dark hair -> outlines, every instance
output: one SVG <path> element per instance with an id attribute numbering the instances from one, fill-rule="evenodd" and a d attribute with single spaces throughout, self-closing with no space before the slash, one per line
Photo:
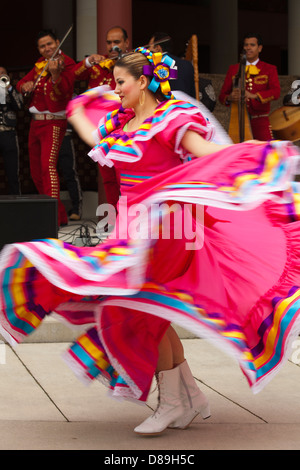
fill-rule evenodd
<path id="1" fill-rule="evenodd" d="M 257 40 L 258 45 L 263 45 L 263 43 L 262 36 L 260 34 L 253 32 L 248 32 L 248 33 L 244 35 L 243 41 L 244 43 L 245 39 L 254 38 L 258 39 Z"/>
<path id="2" fill-rule="evenodd" d="M 173 42 L 171 37 L 167 33 L 163 32 L 156 32 L 151 35 L 151 40 L 153 37 L 153 39 L 156 44 L 154 45 L 160 45 L 162 49 L 163 53 L 164 52 L 172 53 L 173 49 Z M 168 40 L 160 43 L 159 41 L 164 40 L 166 39 Z"/>
<path id="3" fill-rule="evenodd" d="M 46 36 L 50 36 L 52 39 L 56 41 L 58 39 L 56 35 L 53 30 L 47 29 L 43 30 L 41 30 L 37 35 L 36 41 L 38 44 L 38 41 L 42 38 Z"/>
<path id="4" fill-rule="evenodd" d="M 125 55 L 116 61 L 115 67 L 120 67 L 126 69 L 130 75 L 132 75 L 135 80 L 138 80 L 143 74 L 144 76 L 143 69 L 144 65 L 149 65 L 150 62 L 148 60 L 141 52 L 135 52 Z M 160 86 L 154 94 L 155 98 L 159 101 L 165 101 L 166 98 L 161 91 Z M 152 77 L 147 77 L 149 85 Z"/>
<path id="5" fill-rule="evenodd" d="M 109 29 L 107 32 L 107 33 L 114 29 L 119 29 L 121 30 L 125 41 L 128 39 L 128 35 L 126 30 L 124 28 L 117 25 L 115 26 L 114 26 L 110 28 Z"/>

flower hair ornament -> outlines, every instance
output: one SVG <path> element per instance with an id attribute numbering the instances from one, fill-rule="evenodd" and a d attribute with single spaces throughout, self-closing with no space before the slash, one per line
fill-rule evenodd
<path id="1" fill-rule="evenodd" d="M 135 52 L 140 52 L 147 58 L 150 63 L 149 65 L 144 65 L 143 69 L 143 73 L 147 76 L 153 77 L 148 87 L 150 91 L 154 93 L 160 88 L 163 95 L 168 99 L 173 99 L 174 97 L 171 91 L 171 88 L 169 83 L 169 79 L 173 79 L 177 78 L 177 68 L 174 68 L 175 61 L 167 55 L 159 52 L 157 53 L 153 53 L 144 47 L 140 47 L 136 49 L 135 48 Z"/>

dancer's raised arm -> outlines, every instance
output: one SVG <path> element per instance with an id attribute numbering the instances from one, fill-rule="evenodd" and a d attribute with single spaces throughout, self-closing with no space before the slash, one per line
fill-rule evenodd
<path id="1" fill-rule="evenodd" d="M 84 106 L 78 106 L 72 113 L 68 118 L 68 120 L 83 141 L 92 148 L 95 146 L 95 142 L 93 134 L 96 128 L 92 123 L 86 116 L 84 112 Z"/>
<path id="2" fill-rule="evenodd" d="M 223 144 L 223 145 L 208 141 L 204 139 L 201 135 L 194 131 L 188 130 L 184 135 L 182 139 L 182 146 L 190 153 L 197 157 L 202 157 L 206 155 L 211 154 L 228 147 L 234 144 Z"/>

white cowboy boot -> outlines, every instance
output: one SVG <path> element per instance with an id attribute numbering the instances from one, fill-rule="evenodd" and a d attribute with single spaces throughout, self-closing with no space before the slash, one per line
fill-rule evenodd
<path id="1" fill-rule="evenodd" d="M 181 400 L 184 408 L 184 413 L 167 427 L 185 429 L 188 427 L 198 414 L 201 414 L 202 418 L 206 419 L 210 417 L 210 407 L 208 399 L 203 392 L 199 389 L 186 360 L 179 365 L 180 377 Z"/>
<path id="2" fill-rule="evenodd" d="M 158 383 L 159 396 L 159 400 L 157 408 L 154 413 L 133 430 L 139 434 L 148 435 L 159 434 L 169 426 L 169 424 L 177 420 L 184 412 L 180 397 L 180 383 L 179 366 L 173 369 L 159 372 L 157 379 Z"/>

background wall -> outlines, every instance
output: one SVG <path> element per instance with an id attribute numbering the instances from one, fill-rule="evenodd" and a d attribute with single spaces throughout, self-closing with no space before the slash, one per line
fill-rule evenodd
<path id="1" fill-rule="evenodd" d="M 4 2 L 1 8 L 1 31 L 3 40 L 5 44 L 1 49 L 1 62 L 13 69 L 31 67 L 38 55 L 35 40 L 36 35 L 39 30 L 45 28 L 53 28 L 61 39 L 72 22 L 75 28 L 64 44 L 64 51 L 76 60 L 81 60 L 85 54 L 94 53 L 97 43 L 96 6 L 97 0 L 31 0 L 29 4 L 22 2 Z M 212 26 L 213 18 L 218 13 L 210 10 L 210 0 L 132 0 L 132 47 L 147 44 L 151 35 L 155 31 L 167 31 L 174 39 L 174 52 L 178 55 L 183 55 L 188 40 L 192 34 L 197 34 L 199 45 L 199 72 L 210 73 L 210 51 Z M 288 26 L 288 0 L 236 0 L 238 8 L 238 43 L 235 51 L 237 60 L 241 49 L 241 41 L 245 32 L 254 29 L 262 34 L 264 41 L 263 59 L 276 65 L 281 76 L 287 74 Z M 224 36 L 224 48 L 228 47 L 227 38 Z M 224 17 L 227 26 L 229 31 L 232 26 Z M 79 51 L 76 58 L 76 47 Z"/>

